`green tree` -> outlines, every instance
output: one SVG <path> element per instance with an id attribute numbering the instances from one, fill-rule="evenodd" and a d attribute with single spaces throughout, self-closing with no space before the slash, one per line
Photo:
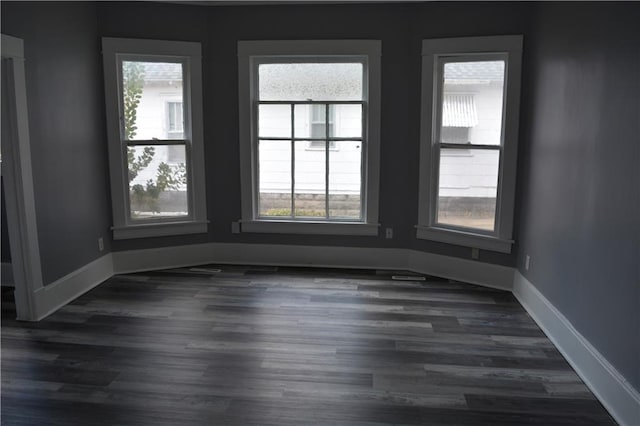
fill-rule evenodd
<path id="1" fill-rule="evenodd" d="M 140 208 L 144 208 L 159 213 L 158 200 L 161 192 L 168 190 L 179 190 L 181 186 L 187 184 L 185 163 L 172 166 L 163 162 L 159 164 L 155 181 L 150 178 L 144 185 L 138 184 L 130 186 L 131 201 L 135 203 Z M 144 85 L 144 66 L 139 62 L 125 61 L 123 65 L 123 93 L 124 129 L 126 140 L 132 140 L 137 135 L 137 112 L 142 96 Z M 128 147 L 127 151 L 129 183 L 133 181 L 143 169 L 149 166 L 155 155 L 155 147 L 147 146 L 137 156 L 134 148 Z"/>
<path id="2" fill-rule="evenodd" d="M 136 123 L 137 117 L 137 111 L 142 95 L 144 83 L 144 70 L 143 65 L 139 62 L 133 62 L 127 61 L 123 63 L 123 104 L 124 110 L 125 136 L 129 141 L 135 137 L 137 129 Z"/>

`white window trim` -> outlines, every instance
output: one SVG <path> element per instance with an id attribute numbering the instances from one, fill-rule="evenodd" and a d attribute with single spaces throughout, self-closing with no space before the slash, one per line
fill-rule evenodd
<path id="1" fill-rule="evenodd" d="M 513 218 L 514 210 L 519 114 L 522 46 L 523 39 L 521 35 L 477 37 L 422 40 L 422 87 L 420 165 L 419 188 L 419 210 L 417 230 L 417 238 L 501 252 L 510 253 L 512 248 Z M 502 149 L 498 177 L 498 191 L 496 203 L 496 230 L 492 233 L 477 232 L 473 229 L 437 225 L 435 218 L 439 160 L 435 154 L 434 145 L 437 121 L 436 92 L 438 85 L 435 79 L 437 62 L 436 58 L 444 56 L 466 56 L 475 54 L 506 54 L 508 58 L 505 77 L 505 100 L 503 110 L 503 134 Z"/>
<path id="2" fill-rule="evenodd" d="M 238 41 L 239 85 L 239 117 L 241 190 L 242 209 L 241 232 L 249 232 L 299 234 L 352 235 L 378 236 L 378 232 L 380 124 L 380 72 L 381 42 L 377 40 L 297 40 L 293 41 Z M 365 89 L 365 100 L 367 116 L 364 137 L 367 141 L 364 157 L 363 186 L 363 221 L 318 221 L 270 219 L 257 218 L 256 187 L 257 153 L 253 143 L 257 126 L 252 123 L 252 109 L 257 93 L 257 77 L 253 72 L 254 58 L 305 56 L 316 58 L 320 56 L 337 56 L 366 58 Z"/>
<path id="3" fill-rule="evenodd" d="M 7 61 L 2 78 L 3 90 L 7 98 L 8 108 L 1 124 L 12 136 L 2 141 L 2 149 L 4 153 L 2 168 L 6 201 L 5 205 L 9 227 L 11 262 L 15 287 L 15 301 L 18 320 L 38 320 L 38 310 L 36 304 L 36 292 L 43 288 L 43 282 L 33 181 L 33 170 L 31 158 L 24 48 L 24 40 L 1 33 L 1 55 L 3 62 Z"/>
<path id="4" fill-rule="evenodd" d="M 199 233 L 207 232 L 208 225 L 206 209 L 206 198 L 204 166 L 202 96 L 202 64 L 200 43 L 175 41 L 110 38 L 104 37 L 102 41 L 105 84 L 105 93 L 111 186 L 114 239 L 123 239 Z M 141 58 L 162 56 L 186 58 L 188 66 L 185 67 L 185 86 L 183 104 L 183 109 L 185 116 L 185 145 L 189 172 L 188 177 L 188 194 L 189 216 L 141 222 L 130 220 L 128 204 L 129 197 L 126 148 L 121 139 L 119 94 L 118 83 L 117 55 L 137 56 Z"/>

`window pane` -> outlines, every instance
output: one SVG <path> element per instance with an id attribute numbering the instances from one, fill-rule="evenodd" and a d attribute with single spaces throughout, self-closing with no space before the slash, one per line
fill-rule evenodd
<path id="1" fill-rule="evenodd" d="M 351 137 L 358 138 L 362 136 L 362 105 L 358 104 L 343 105 L 330 105 L 330 118 L 333 120 L 333 124 L 330 129 L 330 133 L 331 137 Z"/>
<path id="2" fill-rule="evenodd" d="M 466 143 L 490 145 L 499 145 L 501 141 L 505 61 L 464 62 L 449 62 L 444 64 L 444 80 L 442 106 L 441 142 L 450 143 Z"/>
<path id="3" fill-rule="evenodd" d="M 128 167 L 131 219 L 153 219 L 188 215 L 186 165 L 186 153 L 184 145 L 161 146 L 136 146 L 128 148 Z"/>
<path id="4" fill-rule="evenodd" d="M 259 137 L 282 137 L 291 138 L 291 105 L 259 105 L 258 129 Z"/>
<path id="5" fill-rule="evenodd" d="M 269 141 L 259 141 L 259 216 L 291 216 L 291 141 Z"/>
<path id="6" fill-rule="evenodd" d="M 325 194 L 326 188 L 325 181 L 326 149 L 320 149 L 308 150 L 309 141 L 299 141 L 295 143 L 295 186 L 294 190 L 295 202 L 295 215 L 299 217 L 313 217 L 326 218 L 326 213 Z"/>
<path id="7" fill-rule="evenodd" d="M 259 100 L 294 100 L 301 101 L 312 100 L 316 101 L 323 100 L 363 100 L 363 67 L 362 63 L 288 63 L 283 64 L 259 64 Z"/>
<path id="8" fill-rule="evenodd" d="M 362 142 L 358 141 L 335 141 L 335 150 L 330 150 L 329 155 L 329 215 L 333 218 L 361 219 L 361 164 Z"/>
<path id="9" fill-rule="evenodd" d="M 124 134 L 126 140 L 177 139 L 184 139 L 183 130 L 184 116 L 182 111 L 183 95 L 183 68 L 181 63 L 156 62 L 122 61 L 122 107 L 124 118 Z M 180 104 L 179 109 L 169 106 L 172 104 Z"/>
<path id="10" fill-rule="evenodd" d="M 472 228 L 490 231 L 494 229 L 498 175 L 499 161 L 499 150 L 449 149 L 442 149 L 440 158 L 437 223 Z"/>

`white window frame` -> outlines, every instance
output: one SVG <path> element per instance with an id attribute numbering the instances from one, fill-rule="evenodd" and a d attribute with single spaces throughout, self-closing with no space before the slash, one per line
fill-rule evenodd
<path id="1" fill-rule="evenodd" d="M 417 230 L 417 238 L 506 253 L 510 253 L 514 242 L 512 238 L 515 192 L 519 115 L 522 45 L 523 37 L 519 35 L 504 36 L 476 37 L 422 40 L 422 87 L 420 165 L 419 188 L 419 206 Z M 438 65 L 440 58 L 480 56 L 495 59 L 496 55 L 506 58 L 503 112 L 494 232 L 489 232 L 437 223 L 437 206 L 439 167 L 439 142 L 437 138 L 439 119 L 439 106 L 441 87 Z"/>
<path id="2" fill-rule="evenodd" d="M 377 236 L 379 231 L 378 216 L 379 183 L 380 115 L 380 70 L 381 42 L 377 40 L 297 40 L 293 41 L 238 41 L 239 81 L 240 169 L 241 173 L 242 207 L 241 232 L 342 235 L 356 235 Z M 364 124 L 363 135 L 362 191 L 362 217 L 361 221 L 269 218 L 258 217 L 257 127 L 255 106 L 258 100 L 258 84 L 257 65 L 261 63 L 278 63 L 278 60 L 305 61 L 322 60 L 329 61 L 335 58 L 342 62 L 353 60 L 364 63 L 363 98 L 364 103 L 363 120 Z"/>
<path id="3" fill-rule="evenodd" d="M 207 232 L 206 196 L 205 185 L 203 144 L 202 80 L 201 45 L 196 42 L 111 38 L 102 38 L 107 126 L 113 219 L 113 227 L 114 239 L 124 239 L 200 233 Z M 130 60 L 170 60 L 183 62 L 183 84 L 184 144 L 186 152 L 188 216 L 176 218 L 163 218 L 138 220 L 132 219 L 130 213 L 127 150 L 127 145 L 124 135 L 120 96 L 120 83 L 121 75 L 118 65 L 123 58 Z"/>

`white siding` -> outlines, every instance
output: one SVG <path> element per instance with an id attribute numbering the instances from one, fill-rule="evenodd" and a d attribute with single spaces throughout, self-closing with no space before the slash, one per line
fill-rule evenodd
<path id="1" fill-rule="evenodd" d="M 442 156 L 440 189 L 440 195 L 447 197 L 495 197 L 497 163 L 494 152 L 463 150 L 450 155 L 446 153 Z M 272 106 L 261 109 L 260 133 L 265 136 L 283 136 L 283 142 L 261 142 L 260 150 L 260 191 L 266 193 L 286 193 L 291 191 L 291 160 L 290 141 L 284 142 L 290 133 L 291 119 L 289 106 Z M 183 89 L 179 85 L 153 84 L 145 87 L 137 113 L 137 139 L 167 139 L 168 119 L 167 102 L 181 102 Z M 502 91 L 500 86 L 474 85 L 450 86 L 450 93 L 473 94 L 477 109 L 478 125 L 470 128 L 469 139 L 477 144 L 498 144 L 500 139 Z M 330 191 L 335 194 L 359 194 L 361 183 L 361 142 L 335 143 L 330 149 Z M 324 173 L 325 151 L 312 146 L 310 142 L 297 142 L 296 155 L 296 193 L 322 194 L 325 190 Z M 336 135 L 359 134 L 361 127 L 361 116 L 352 112 L 339 114 L 333 122 Z M 162 162 L 174 164 L 166 147 L 156 147 L 156 153 L 151 164 L 136 177 L 133 184 L 143 184 L 150 179 L 154 179 L 158 165 Z M 307 105 L 300 105 L 296 111 L 295 134 L 300 135 L 309 135 L 311 122 Z"/>
<path id="2" fill-rule="evenodd" d="M 496 151 L 461 150 L 458 152 L 444 151 L 441 157 L 440 174 L 440 196 L 449 197 L 496 197 L 498 161 Z M 502 118 L 502 87 L 498 85 L 462 84 L 458 85 L 448 85 L 448 93 L 468 94 L 474 97 L 477 110 L 478 124 L 469 129 L 469 140 L 475 144 L 498 145 L 500 141 L 500 133 Z"/>

